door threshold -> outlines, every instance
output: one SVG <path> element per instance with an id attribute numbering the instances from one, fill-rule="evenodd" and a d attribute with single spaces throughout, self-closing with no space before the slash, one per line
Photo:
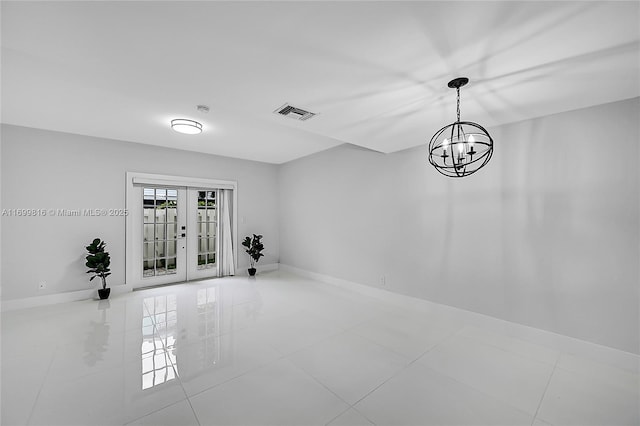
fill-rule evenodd
<path id="1" fill-rule="evenodd" d="M 146 290 L 165 287 L 199 282 L 202 281 L 215 279 L 220 277 L 214 276 L 212 277 L 197 278 L 192 280 L 179 282 L 161 284 L 153 285 L 142 287 L 135 288 L 132 290 L 133 292 L 137 291 Z"/>
<path id="2" fill-rule="evenodd" d="M 142 287 L 135 288 L 134 287 L 133 292 L 137 291 L 153 289 L 158 288 L 166 287 L 176 285 L 185 284 L 189 282 L 185 281 L 183 282 L 168 283 L 162 284 L 153 285 Z"/>

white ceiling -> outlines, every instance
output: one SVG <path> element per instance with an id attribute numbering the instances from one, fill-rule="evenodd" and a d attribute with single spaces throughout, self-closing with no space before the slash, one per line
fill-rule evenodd
<path id="1" fill-rule="evenodd" d="M 640 96 L 640 2 L 483 2 L 146 2 L 2 2 L 2 119 L 5 123 L 123 140 L 281 164 L 346 142 L 387 153 L 427 143 L 434 131 L 455 120 L 455 91 L 446 87 L 450 79 L 466 75 L 472 82 L 461 90 L 462 118 L 489 126 Z M 192 118 L 204 123 L 204 132 L 195 136 L 177 134 L 168 127 L 172 118 Z M 304 123 L 272 113 L 285 102 L 320 114 Z M 211 112 L 205 115 L 195 110 L 198 103 L 210 106 Z"/>

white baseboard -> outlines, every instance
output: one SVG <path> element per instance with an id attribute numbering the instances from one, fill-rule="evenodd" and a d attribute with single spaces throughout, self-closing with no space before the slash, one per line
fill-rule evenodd
<path id="1" fill-rule="evenodd" d="M 281 270 L 290 272 L 303 277 L 329 284 L 367 296 L 405 307 L 411 307 L 415 309 L 432 309 L 435 307 L 447 306 L 425 300 L 366 285 L 318 273 L 305 270 L 284 264 L 280 264 Z"/>
<path id="2" fill-rule="evenodd" d="M 433 302 L 346 280 L 322 274 L 305 270 L 284 264 L 280 264 L 280 270 L 289 272 L 299 276 L 339 287 L 346 290 L 387 302 L 402 308 L 434 313 L 458 322 L 540 345 L 554 349 L 560 352 L 573 354 L 614 365 L 624 369 L 638 372 L 640 368 L 640 355 L 624 351 L 614 348 L 545 330 L 458 308 Z"/>
<path id="3" fill-rule="evenodd" d="M 279 270 L 280 264 L 278 263 L 271 263 L 273 264 L 268 264 L 262 265 L 257 268 L 258 272 L 267 272 Z"/>
<path id="4" fill-rule="evenodd" d="M 272 264 L 256 265 L 257 273 L 264 273 L 279 270 L 281 264 L 277 263 L 270 263 Z M 236 276 L 241 276 L 248 275 L 248 271 L 249 265 L 245 265 L 236 268 Z"/>
<path id="5" fill-rule="evenodd" d="M 97 288 L 91 289 L 83 290 L 45 295 L 19 299 L 3 300 L 0 306 L 0 311 L 5 312 L 20 309 L 30 308 L 56 304 L 91 299 L 98 299 Z M 111 290 L 110 296 L 124 294 L 132 291 L 131 286 L 123 285 L 109 287 Z"/>
<path id="6" fill-rule="evenodd" d="M 52 294 L 18 299 L 2 300 L 0 307 L 0 311 L 4 312 L 21 309 L 37 307 L 61 303 L 92 299 L 97 299 L 97 288 L 84 290 Z M 127 293 L 133 291 L 131 285 L 120 285 L 111 287 L 111 296 Z M 279 270 L 279 263 L 271 263 L 273 264 L 257 265 L 258 273 L 264 273 Z M 238 275 L 248 275 L 247 268 L 241 268 L 236 271 Z"/>

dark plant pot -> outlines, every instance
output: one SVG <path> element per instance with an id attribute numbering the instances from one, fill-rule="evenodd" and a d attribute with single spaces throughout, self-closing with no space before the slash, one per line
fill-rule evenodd
<path id="1" fill-rule="evenodd" d="M 256 268 L 249 268 L 248 271 L 250 276 L 255 276 L 256 272 Z"/>
<path id="2" fill-rule="evenodd" d="M 107 289 L 98 289 L 98 293 L 99 297 L 101 300 L 108 299 L 110 294 L 110 288 L 105 288 Z"/>

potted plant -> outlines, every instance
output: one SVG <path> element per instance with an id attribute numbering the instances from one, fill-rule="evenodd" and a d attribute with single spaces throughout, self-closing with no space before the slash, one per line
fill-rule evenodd
<path id="1" fill-rule="evenodd" d="M 253 238 L 247 236 L 242 243 L 243 246 L 246 247 L 246 253 L 248 253 L 250 258 L 250 267 L 248 270 L 250 276 L 254 276 L 256 272 L 255 264 L 259 261 L 260 257 L 265 256 L 261 253 L 264 249 L 262 242 L 261 244 L 262 235 L 253 234 Z"/>
<path id="2" fill-rule="evenodd" d="M 110 275 L 110 255 L 105 250 L 106 243 L 99 238 L 95 238 L 91 244 L 85 247 L 89 254 L 86 257 L 86 266 L 90 269 L 86 272 L 94 275 L 90 279 L 91 282 L 95 277 L 100 277 L 102 281 L 102 288 L 97 290 L 100 298 L 101 299 L 108 299 L 111 289 L 106 287 L 106 277 Z"/>

